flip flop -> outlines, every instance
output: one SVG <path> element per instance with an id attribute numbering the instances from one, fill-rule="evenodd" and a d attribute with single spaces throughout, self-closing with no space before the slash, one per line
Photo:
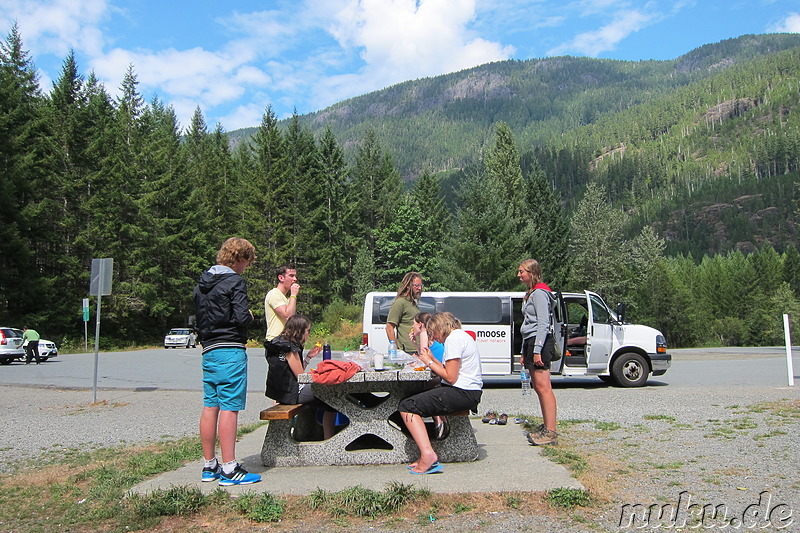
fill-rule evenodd
<path id="1" fill-rule="evenodd" d="M 415 464 L 406 466 L 410 470 L 412 470 L 417 466 L 416 462 Z M 432 467 L 440 466 L 440 465 L 439 461 L 437 461 L 432 464 Z"/>
<path id="2" fill-rule="evenodd" d="M 423 472 L 418 472 L 413 470 L 409 470 L 410 474 L 420 475 L 435 474 L 443 472 L 443 466 L 437 462 L 432 465 L 427 471 Z"/>

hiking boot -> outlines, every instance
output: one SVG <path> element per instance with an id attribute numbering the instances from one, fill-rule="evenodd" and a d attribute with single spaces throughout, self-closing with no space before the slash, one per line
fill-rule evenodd
<path id="1" fill-rule="evenodd" d="M 261 481 L 261 475 L 249 473 L 238 463 L 231 474 L 227 474 L 223 471 L 220 472 L 219 477 L 219 485 L 222 486 L 243 485 L 256 483 Z"/>
<path id="2" fill-rule="evenodd" d="M 557 440 L 558 434 L 554 431 L 549 430 L 545 428 L 541 433 L 537 434 L 532 433 L 528 435 L 528 439 L 531 444 L 535 446 L 550 445 L 557 445 Z"/>
<path id="3" fill-rule="evenodd" d="M 533 444 L 533 440 L 531 440 L 535 437 L 541 436 L 542 432 L 546 430 L 544 424 L 540 424 L 536 429 L 532 431 L 527 434 L 527 438 L 530 443 Z"/>
<path id="4" fill-rule="evenodd" d="M 219 479 L 220 475 L 221 469 L 219 462 L 217 462 L 215 467 L 204 467 L 201 473 L 201 482 L 208 482 L 213 481 Z"/>

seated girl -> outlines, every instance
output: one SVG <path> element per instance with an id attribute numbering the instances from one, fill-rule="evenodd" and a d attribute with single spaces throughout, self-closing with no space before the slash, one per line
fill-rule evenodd
<path id="1" fill-rule="evenodd" d="M 282 333 L 265 344 L 266 351 L 265 355 L 268 363 L 268 370 L 265 395 L 273 399 L 279 404 L 308 404 L 324 408 L 325 412 L 323 416 L 323 433 L 326 440 L 335 434 L 336 412 L 313 396 L 310 384 L 299 384 L 297 377 L 303 373 L 308 362 L 321 352 L 322 347 L 318 346 L 309 351 L 308 355 L 303 359 L 303 347 L 309 336 L 311 325 L 309 319 L 302 315 L 296 314 L 288 319 Z"/>
<path id="2" fill-rule="evenodd" d="M 423 347 L 430 348 L 431 353 L 438 362 L 443 362 L 444 346 L 439 342 L 429 338 L 427 330 L 427 324 L 432 315 L 427 312 L 421 312 L 414 315 L 412 328 L 409 334 L 409 338 L 417 347 L 416 353 L 420 354 Z M 434 428 L 431 436 L 436 440 L 442 440 L 449 435 L 449 425 L 446 417 L 440 416 L 433 416 Z M 436 376 L 426 384 L 426 390 L 432 388 L 440 386 L 441 380 L 440 376 Z"/>
<path id="3" fill-rule="evenodd" d="M 480 358 L 475 340 L 462 329 L 460 321 L 449 312 L 435 313 L 427 323 L 428 336 L 444 344 L 444 362 L 439 362 L 433 357 L 430 348 L 421 347 L 420 358 L 431 370 L 435 374 L 442 378 L 442 386 L 434 388 L 406 398 L 400 402 L 398 410 L 420 452 L 419 459 L 408 467 L 413 474 L 431 474 L 441 472 L 442 467 L 432 446 L 422 418 L 446 414 L 466 410 L 476 411 L 482 395 L 482 384 Z"/>

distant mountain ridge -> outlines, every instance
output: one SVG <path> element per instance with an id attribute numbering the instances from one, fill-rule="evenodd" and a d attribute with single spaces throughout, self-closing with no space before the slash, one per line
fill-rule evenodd
<path id="1" fill-rule="evenodd" d="M 620 111 L 644 102 L 753 58 L 800 46 L 800 34 L 772 34 L 767 35 L 748 35 L 702 46 L 674 60 L 636 62 L 564 56 L 550 58 L 494 62 L 450 74 L 408 81 L 340 102 L 319 111 L 299 116 L 300 123 L 317 135 L 329 126 L 348 154 L 362 140 L 367 129 L 373 128 L 405 178 L 413 179 L 423 170 L 439 171 L 463 167 L 490 138 L 492 126 L 498 121 L 506 121 L 519 139 L 522 152 L 528 143 L 543 144 L 553 135 L 594 122 L 599 116 Z M 256 127 L 230 131 L 229 136 L 235 144 L 253 134 Z"/>
<path id="2" fill-rule="evenodd" d="M 567 56 L 491 63 L 454 73 L 404 82 L 296 118 L 317 137 L 328 127 L 351 159 L 369 130 L 373 130 L 406 181 L 412 181 L 425 171 L 443 174 L 444 190 L 450 194 L 460 185 L 464 168 L 474 167 L 492 141 L 495 123 L 503 120 L 513 132 L 524 166 L 536 165 L 542 168 L 570 210 L 579 200 L 586 183 L 595 179 L 607 187 L 610 201 L 625 207 L 630 216 L 626 231 L 632 234 L 644 225 L 652 225 L 667 238 L 669 253 L 718 253 L 735 249 L 749 251 L 768 242 L 778 249 L 798 239 L 800 192 L 797 175 L 800 170 L 800 35 L 794 34 L 748 35 L 702 46 L 673 60 L 632 62 Z M 255 128 L 229 133 L 233 142 L 239 142 L 253 133 Z"/>

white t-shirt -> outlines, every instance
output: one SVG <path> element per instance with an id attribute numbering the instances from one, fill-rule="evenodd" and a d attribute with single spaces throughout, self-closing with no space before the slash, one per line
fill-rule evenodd
<path id="1" fill-rule="evenodd" d="M 461 364 L 459 374 L 456 382 L 451 384 L 455 387 L 467 390 L 482 390 L 482 383 L 480 357 L 475 340 L 467 333 L 463 330 L 459 329 L 455 329 L 449 334 L 444 343 L 444 358 L 445 363 L 451 359 L 461 359 Z"/>

